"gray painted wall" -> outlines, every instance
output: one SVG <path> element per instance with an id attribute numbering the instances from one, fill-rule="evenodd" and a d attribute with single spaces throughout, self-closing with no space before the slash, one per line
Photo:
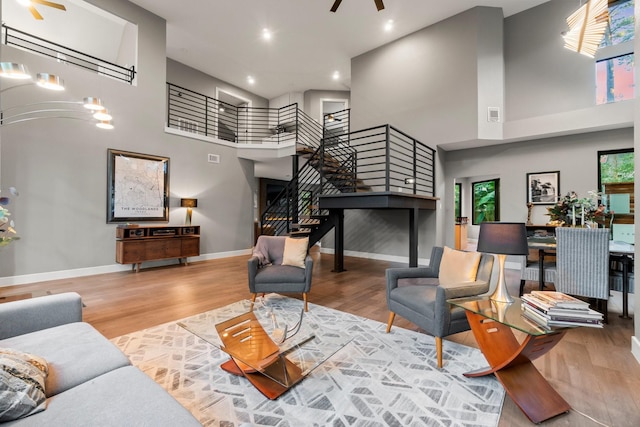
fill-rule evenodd
<path id="1" fill-rule="evenodd" d="M 2 127 L 1 132 L 1 182 L 3 190 L 13 185 L 20 190 L 20 196 L 13 201 L 11 209 L 21 240 L 0 250 L 0 279 L 32 274 L 70 270 L 115 268 L 115 224 L 106 224 L 107 149 L 111 148 L 170 157 L 170 224 L 183 224 L 186 210 L 179 207 L 179 197 L 196 197 L 200 201 L 193 214 L 194 223 L 202 226 L 201 254 L 215 254 L 249 249 L 252 245 L 254 176 L 252 162 L 236 157 L 235 149 L 164 133 L 167 73 L 165 21 L 130 3 L 96 0 L 91 3 L 136 23 L 139 30 L 137 86 L 131 86 L 73 67 L 3 46 L 1 60 L 26 63 L 33 72 L 46 71 L 63 76 L 68 90 L 56 95 L 32 86 L 13 89 L 2 94 L 2 107 L 54 99 L 79 100 L 86 96 L 101 97 L 114 116 L 115 130 L 102 132 L 92 124 L 78 120 L 62 119 L 42 120 Z M 191 70 L 170 61 L 169 70 L 179 84 L 183 72 L 192 83 L 209 84 Z M 207 163 L 207 153 L 220 154 L 221 164 Z"/>
<path id="2" fill-rule="evenodd" d="M 445 185 L 447 189 L 451 188 L 450 194 L 444 195 L 447 202 L 444 212 L 446 219 L 446 240 L 448 245 L 453 245 L 454 216 L 453 212 L 453 192 L 454 182 L 462 182 L 465 194 L 463 206 L 463 216 L 469 216 L 468 234 L 470 238 L 477 238 L 479 226 L 471 225 L 470 183 L 492 178 L 499 178 L 501 199 L 500 208 L 500 221 L 527 222 L 526 194 L 527 194 L 526 174 L 531 172 L 560 171 L 560 195 L 574 190 L 582 197 L 587 197 L 588 191 L 597 189 L 598 164 L 597 151 L 602 150 L 611 150 L 633 147 L 633 128 L 623 129 L 546 139 L 533 142 L 523 142 L 497 145 L 482 148 L 447 152 L 445 164 Z M 543 224 L 548 222 L 546 205 L 535 205 L 532 211 L 532 223 Z"/>
<path id="3" fill-rule="evenodd" d="M 578 6 L 574 0 L 553 0 L 505 19 L 505 56 L 507 63 L 505 84 L 506 90 L 506 109 L 505 116 L 508 121 L 591 107 L 595 104 L 595 71 L 594 60 L 564 48 L 564 42 L 560 33 L 568 28 L 565 20 Z"/>

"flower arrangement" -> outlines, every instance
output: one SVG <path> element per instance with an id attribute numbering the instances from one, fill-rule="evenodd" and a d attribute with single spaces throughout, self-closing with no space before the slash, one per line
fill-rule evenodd
<path id="1" fill-rule="evenodd" d="M 9 197 L 0 197 L 0 247 L 5 246 L 9 244 L 13 241 L 19 239 L 14 228 L 14 224 L 13 220 L 10 220 L 9 217 L 11 215 L 9 211 L 5 206 L 9 204 L 10 200 Z M 9 190 L 12 195 L 17 196 L 18 194 L 17 190 L 13 186 Z"/>
<path id="2" fill-rule="evenodd" d="M 560 198 L 556 204 L 551 207 L 547 208 L 547 215 L 551 218 L 549 223 L 557 226 L 570 225 L 583 225 L 604 218 L 605 214 L 605 209 L 604 205 L 598 203 L 601 195 L 598 191 L 588 191 L 588 197 L 583 198 L 579 198 L 575 191 L 570 191 L 564 197 Z"/>

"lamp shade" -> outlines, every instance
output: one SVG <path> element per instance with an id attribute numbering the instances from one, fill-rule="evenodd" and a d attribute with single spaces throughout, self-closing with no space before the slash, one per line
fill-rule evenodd
<path id="1" fill-rule="evenodd" d="M 478 252 L 508 255 L 528 255 L 528 250 L 527 235 L 525 223 L 493 222 L 482 222 L 480 226 L 477 249 Z"/>
<path id="2" fill-rule="evenodd" d="M 181 207 L 184 207 L 193 208 L 197 207 L 197 199 L 189 198 L 182 198 L 181 201 Z"/>

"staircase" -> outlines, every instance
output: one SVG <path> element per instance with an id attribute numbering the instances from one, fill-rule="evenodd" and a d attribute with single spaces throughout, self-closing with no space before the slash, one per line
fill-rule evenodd
<path id="1" fill-rule="evenodd" d="M 245 150 L 266 144 L 293 156 L 294 169 L 298 171 L 285 188 L 265 210 L 260 220 L 260 233 L 274 235 L 308 235 L 312 246 L 334 227 L 335 216 L 330 217 L 329 209 L 320 209 L 321 201 L 332 210 L 332 214 L 345 209 L 435 209 L 435 150 L 434 150 L 388 124 L 351 132 L 350 127 L 350 109 L 326 114 L 321 124 L 299 109 L 296 103 L 279 108 L 255 108 L 244 106 L 234 106 L 183 87 L 167 83 L 167 126 L 179 135 L 216 142 L 223 140 Z"/>
<path id="2" fill-rule="evenodd" d="M 261 233 L 275 235 L 309 235 L 309 244 L 313 245 L 335 226 L 328 210 L 319 208 L 319 196 L 342 195 L 404 193 L 403 196 L 434 196 L 434 150 L 428 147 L 389 125 L 380 126 L 355 132 L 339 133 L 325 122 L 323 137 L 317 147 L 298 143 L 296 159 L 306 160 L 286 187 L 266 209 L 261 218 Z"/>

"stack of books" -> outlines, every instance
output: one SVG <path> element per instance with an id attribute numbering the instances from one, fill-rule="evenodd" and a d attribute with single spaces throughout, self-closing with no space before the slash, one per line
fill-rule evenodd
<path id="1" fill-rule="evenodd" d="M 577 326 L 603 328 L 603 314 L 589 308 L 589 303 L 560 292 L 548 291 L 533 291 L 522 296 L 522 305 L 524 317 L 547 329 L 555 327 L 579 327 Z"/>

